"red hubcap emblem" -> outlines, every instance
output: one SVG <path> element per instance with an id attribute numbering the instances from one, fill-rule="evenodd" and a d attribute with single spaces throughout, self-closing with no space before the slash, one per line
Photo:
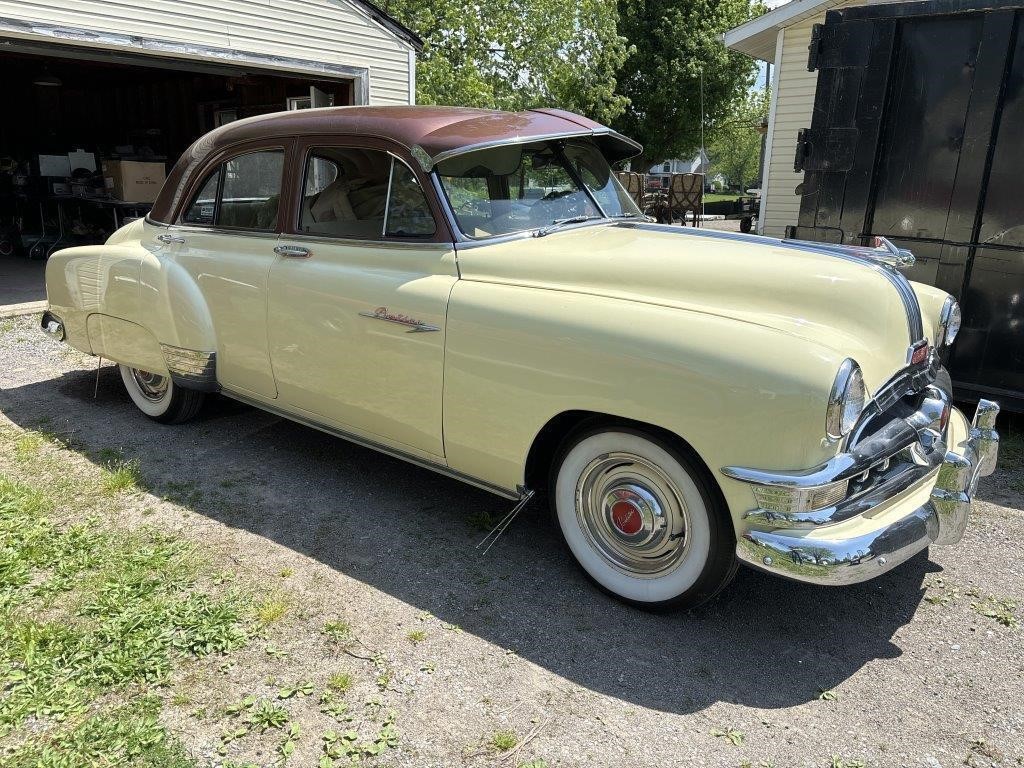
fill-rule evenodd
<path id="1" fill-rule="evenodd" d="M 613 523 L 620 533 L 628 536 L 632 536 L 638 533 L 642 527 L 642 519 L 639 510 L 631 503 L 624 501 L 619 501 L 612 505 L 611 512 L 611 517 Z"/>

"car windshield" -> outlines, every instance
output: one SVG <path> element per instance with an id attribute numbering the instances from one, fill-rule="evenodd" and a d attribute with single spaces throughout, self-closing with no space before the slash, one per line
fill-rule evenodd
<path id="1" fill-rule="evenodd" d="M 461 230 L 468 237 L 479 239 L 532 230 L 539 230 L 568 220 L 579 221 L 591 218 L 642 216 L 639 209 L 618 181 L 605 158 L 596 145 L 589 141 L 546 141 L 529 144 L 511 144 L 463 154 L 439 163 L 436 169 Z"/>

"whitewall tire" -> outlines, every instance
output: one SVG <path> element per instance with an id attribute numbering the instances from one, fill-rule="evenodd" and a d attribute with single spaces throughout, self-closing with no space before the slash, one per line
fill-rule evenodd
<path id="1" fill-rule="evenodd" d="M 180 423 L 191 419 L 199 412 L 204 400 L 204 393 L 176 386 L 169 376 L 132 368 L 122 364 L 119 368 L 123 383 L 132 401 L 144 414 L 161 423 Z"/>
<path id="2" fill-rule="evenodd" d="M 736 570 L 735 541 L 730 520 L 699 463 L 679 448 L 631 427 L 610 427 L 586 430 L 568 438 L 557 456 L 552 479 L 552 511 L 567 546 L 588 577 L 602 589 L 629 603 L 651 609 L 693 607 L 713 597 L 730 581 Z"/>

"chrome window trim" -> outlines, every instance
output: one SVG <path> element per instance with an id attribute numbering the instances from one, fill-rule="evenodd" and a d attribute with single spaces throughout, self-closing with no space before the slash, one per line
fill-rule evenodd
<path id="1" fill-rule="evenodd" d="M 230 235 L 251 237 L 278 240 L 281 235 L 276 231 L 258 230 L 254 230 L 242 228 L 232 228 L 198 225 L 172 224 L 167 226 L 186 234 L 190 233 L 195 234 Z"/>
<path id="2" fill-rule="evenodd" d="M 431 251 L 453 251 L 453 243 L 447 242 L 390 239 L 384 240 L 376 240 L 334 237 L 325 235 L 313 234 L 286 233 L 281 238 L 286 240 L 327 245 L 340 245 L 364 248 L 398 248 Z"/>
<path id="3" fill-rule="evenodd" d="M 434 155 L 431 159 L 431 170 L 435 170 L 438 164 L 452 158 L 468 153 L 501 146 L 514 145 L 563 139 L 612 136 L 636 148 L 639 153 L 643 147 L 636 142 L 609 128 L 603 129 L 586 129 L 578 131 L 569 131 L 546 134 L 528 135 L 496 139 L 451 149 Z"/>
<path id="4" fill-rule="evenodd" d="M 446 242 L 424 241 L 417 238 L 399 239 L 387 235 L 387 221 L 390 205 L 391 187 L 395 161 L 402 163 L 411 173 L 422 193 L 434 225 L 434 231 L 421 237 L 436 237 L 438 233 L 438 222 L 429 205 L 426 188 L 421 184 L 412 167 L 399 156 L 390 150 L 361 147 L 355 144 L 332 144 L 330 145 L 311 145 L 306 149 L 297 205 L 298 210 L 294 222 L 296 231 L 301 227 L 302 201 L 305 191 L 310 159 L 314 150 L 328 148 L 344 148 L 359 149 L 380 152 L 391 158 L 385 209 L 381 235 L 379 239 L 333 236 L 321 233 L 283 232 L 281 237 L 288 239 L 299 238 L 329 244 L 356 244 L 370 246 L 412 245 L 421 247 L 438 246 L 447 249 L 451 248 L 451 244 Z M 442 200 L 442 208 L 448 216 L 448 211 Z"/>
<path id="5" fill-rule="evenodd" d="M 387 237 L 388 221 L 388 217 L 390 209 L 390 204 L 395 164 L 395 156 L 389 152 L 391 159 L 389 168 L 388 181 L 385 200 L 385 206 L 382 223 L 381 238 L 382 240 Z"/>

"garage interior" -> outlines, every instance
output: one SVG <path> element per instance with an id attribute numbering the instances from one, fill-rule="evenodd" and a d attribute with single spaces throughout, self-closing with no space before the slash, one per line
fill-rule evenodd
<path id="1" fill-rule="evenodd" d="M 0 261 L 26 258 L 42 262 L 56 249 L 104 241 L 119 225 L 146 214 L 165 171 L 197 137 L 219 125 L 249 116 L 283 110 L 355 103 L 355 84 L 351 79 L 317 79 L 258 68 L 58 45 L 34 46 L 0 38 L 0 68 L 4 74 L 8 118 L 0 122 Z M 145 194 L 114 189 L 103 165 L 125 172 L 147 169 Z"/>

